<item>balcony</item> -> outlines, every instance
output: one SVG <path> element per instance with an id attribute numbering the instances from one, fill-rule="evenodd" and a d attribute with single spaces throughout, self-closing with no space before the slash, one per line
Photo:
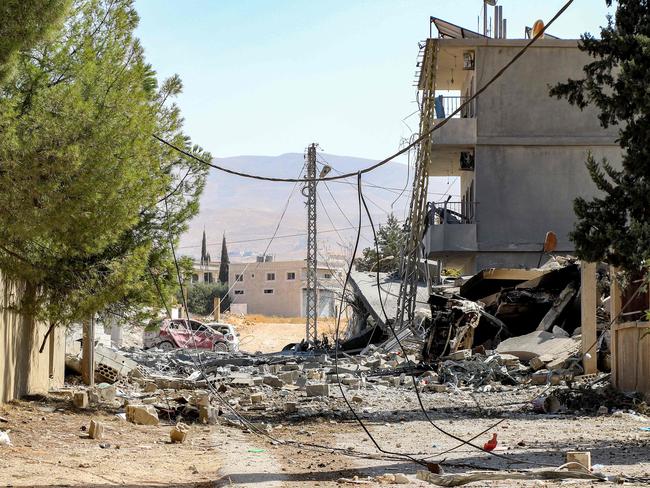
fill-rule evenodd
<path id="1" fill-rule="evenodd" d="M 452 175 L 459 176 L 462 170 L 460 163 L 463 152 L 471 153 L 474 149 L 476 143 L 477 123 L 475 116 L 475 104 L 472 102 L 466 106 L 445 123 L 441 128 L 433 132 L 432 137 L 433 146 L 430 159 L 429 176 Z M 435 100 L 435 116 L 434 125 L 439 123 L 460 108 L 467 99 L 467 97 L 438 95 Z"/>
<path id="2" fill-rule="evenodd" d="M 476 202 L 451 202 L 447 201 L 442 203 L 431 203 L 428 215 L 428 226 L 425 234 L 424 241 L 427 257 L 433 257 L 437 254 L 448 254 L 477 251 L 477 233 L 475 217 Z"/>

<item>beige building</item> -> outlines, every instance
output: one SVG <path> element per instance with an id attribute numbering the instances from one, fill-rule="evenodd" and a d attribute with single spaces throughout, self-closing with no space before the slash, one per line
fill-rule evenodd
<path id="1" fill-rule="evenodd" d="M 229 281 L 231 308 L 250 314 L 261 314 L 270 316 L 293 317 L 300 317 L 305 316 L 306 295 L 306 264 L 304 260 L 284 261 L 267 260 L 249 263 L 230 263 Z M 339 269 L 332 270 L 326 266 L 319 266 L 317 272 L 319 285 L 318 294 L 318 304 L 319 316 L 329 317 L 335 315 L 339 296 L 341 275 Z"/>
<path id="2" fill-rule="evenodd" d="M 622 149 L 616 144 L 617 128 L 604 129 L 600 126 L 596 110 L 590 106 L 583 110 L 550 96 L 549 88 L 570 78 L 578 79 L 583 76 L 583 66 L 593 59 L 579 50 L 577 40 L 563 40 L 546 36 L 535 43 L 489 87 L 432 135 L 427 174 L 432 177 L 457 177 L 460 184 L 460 199 L 431 202 L 429 225 L 424 240 L 427 258 L 443 262 L 442 267 L 461 268 L 466 275 L 490 267 L 533 267 L 538 265 L 546 233 L 552 230 L 557 236 L 557 254 L 572 254 L 575 247 L 568 236 L 575 223 L 573 204 L 575 197 L 592 197 L 597 191 L 584 164 L 590 152 L 597 161 L 606 158 L 615 166 L 620 163 Z M 422 45 L 418 86 L 421 94 L 434 109 L 423 114 L 435 126 L 466 102 L 527 45 L 528 39 L 490 38 L 432 17 L 439 34 Z"/>
<path id="3" fill-rule="evenodd" d="M 208 264 L 201 264 L 195 260 L 194 262 L 192 275 L 191 280 L 192 283 L 214 283 L 218 282 L 220 262 L 211 262 Z"/>

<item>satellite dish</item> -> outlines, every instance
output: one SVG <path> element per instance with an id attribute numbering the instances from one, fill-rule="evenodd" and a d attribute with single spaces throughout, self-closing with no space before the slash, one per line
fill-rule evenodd
<path id="1" fill-rule="evenodd" d="M 543 250 L 546 253 L 550 253 L 555 251 L 556 250 L 558 241 L 557 240 L 557 235 L 552 231 L 550 231 L 546 233 Z"/>
<path id="2" fill-rule="evenodd" d="M 537 36 L 544 28 L 544 24 L 543 20 L 539 19 L 538 20 L 537 19 L 533 25 L 532 32 L 532 34 L 533 38 Z M 543 33 L 542 35 L 542 39 L 544 37 Z"/>
<path id="3" fill-rule="evenodd" d="M 497 0 L 484 0 L 484 2 L 488 5 L 492 6 L 496 6 L 497 2 Z"/>

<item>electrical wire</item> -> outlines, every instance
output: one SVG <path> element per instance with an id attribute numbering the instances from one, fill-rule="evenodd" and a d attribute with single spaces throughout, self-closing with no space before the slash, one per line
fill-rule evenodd
<path id="1" fill-rule="evenodd" d="M 374 164 L 360 170 L 339 175 L 316 178 L 307 178 L 303 180 L 292 178 L 284 178 L 259 175 L 243 172 L 224 167 L 204 160 L 179 147 L 155 134 L 151 134 L 153 138 L 182 154 L 220 171 L 245 178 L 276 182 L 294 182 L 329 181 L 340 180 L 353 177 L 359 173 L 363 174 L 373 171 L 405 153 L 427 138 L 434 132 L 445 126 L 451 118 L 460 113 L 486 90 L 510 68 L 545 32 L 566 10 L 575 0 L 568 0 L 564 5 L 535 36 L 496 73 L 490 79 L 487 83 L 480 88 L 447 117 L 443 119 L 408 145 L 382 160 Z"/>

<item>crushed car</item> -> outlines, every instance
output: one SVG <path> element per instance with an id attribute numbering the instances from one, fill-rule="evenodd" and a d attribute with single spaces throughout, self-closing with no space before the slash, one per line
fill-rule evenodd
<path id="1" fill-rule="evenodd" d="M 164 350 L 179 348 L 205 349 L 223 353 L 234 352 L 238 349 L 238 340 L 235 342 L 236 335 L 229 340 L 226 336 L 232 334 L 224 334 L 217 329 L 196 320 L 178 319 L 164 319 L 159 324 L 146 330 L 143 336 L 143 344 L 145 349 L 155 347 Z"/>

